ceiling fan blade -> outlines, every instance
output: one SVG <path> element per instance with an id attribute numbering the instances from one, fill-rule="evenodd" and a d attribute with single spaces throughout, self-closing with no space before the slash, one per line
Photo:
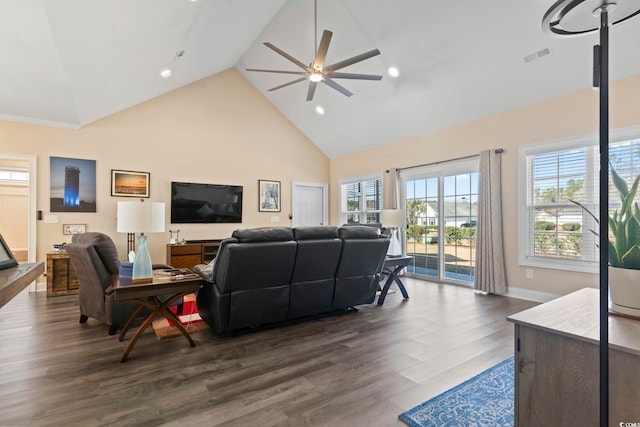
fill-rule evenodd
<path id="1" fill-rule="evenodd" d="M 325 71 L 331 72 L 370 58 L 379 55 L 380 52 L 377 48 L 372 50 L 353 57 L 325 67 Z"/>
<path id="2" fill-rule="evenodd" d="M 298 79 L 297 79 L 281 85 L 280 85 L 267 90 L 269 91 L 273 91 L 292 85 L 303 81 L 307 81 L 308 79 L 307 77 L 303 77 Z"/>
<path id="3" fill-rule="evenodd" d="M 307 66 L 295 58 L 268 42 L 265 42 L 264 45 L 268 47 L 287 59 L 297 65 L 301 68 L 306 71 L 310 71 L 308 66 Z"/>
<path id="4" fill-rule="evenodd" d="M 309 101 L 311 101 L 312 100 L 315 93 L 316 88 L 318 83 L 310 81 L 306 100 Z"/>
<path id="5" fill-rule="evenodd" d="M 332 32 L 328 30 L 324 30 L 313 64 L 314 70 L 322 70 L 325 61 L 329 46 L 332 36 Z"/>
<path id="6" fill-rule="evenodd" d="M 373 80 L 381 80 L 383 76 L 377 75 L 362 74 L 352 73 L 342 73 L 339 72 L 335 73 L 328 73 L 326 77 L 333 78 L 350 79 Z"/>
<path id="7" fill-rule="evenodd" d="M 301 75 L 305 75 L 309 74 L 307 72 L 299 71 L 291 71 L 279 70 L 259 69 L 253 69 L 247 68 L 246 71 L 257 72 L 275 73 L 290 74 Z"/>
<path id="8" fill-rule="evenodd" d="M 349 97 L 353 95 L 350 91 L 345 88 L 332 80 L 328 78 L 325 78 L 325 79 L 321 81 L 323 82 L 334 89 L 346 96 Z"/>

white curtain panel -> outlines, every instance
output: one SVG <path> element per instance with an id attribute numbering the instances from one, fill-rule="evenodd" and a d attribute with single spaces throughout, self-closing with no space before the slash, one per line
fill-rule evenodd
<path id="1" fill-rule="evenodd" d="M 480 153 L 479 172 L 479 195 L 477 219 L 476 262 L 474 285 L 475 289 L 486 293 L 505 294 L 507 289 L 503 243 L 501 189 L 501 155 L 492 150 L 487 150 Z"/>
<path id="2" fill-rule="evenodd" d="M 396 168 L 391 168 L 386 170 L 383 176 L 383 209 L 398 209 L 398 172 Z"/>

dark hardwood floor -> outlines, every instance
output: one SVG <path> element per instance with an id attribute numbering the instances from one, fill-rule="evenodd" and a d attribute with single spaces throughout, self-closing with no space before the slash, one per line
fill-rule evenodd
<path id="1" fill-rule="evenodd" d="M 403 302 L 399 292 L 387 296 L 384 306 L 366 306 L 357 311 L 319 320 L 228 338 L 217 338 L 207 331 L 193 334 L 197 347 L 191 348 L 182 336 L 159 341 L 151 329 L 144 334 L 124 364 L 119 363 L 126 342 L 119 342 L 116 336 L 108 336 L 106 326 L 92 319 L 86 324 L 78 324 L 77 296 L 46 297 L 45 293 L 22 293 L 0 310 L 0 426 L 218 426 L 401 426 L 399 414 L 513 355 L 513 325 L 505 320 L 508 315 L 536 305 L 532 302 L 502 297 L 477 295 L 470 289 L 405 279 L 411 299 Z"/>

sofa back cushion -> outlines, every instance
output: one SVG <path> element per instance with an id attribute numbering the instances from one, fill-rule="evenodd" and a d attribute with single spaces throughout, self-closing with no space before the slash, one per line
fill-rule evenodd
<path id="1" fill-rule="evenodd" d="M 382 269 L 390 239 L 379 236 L 379 230 L 369 227 L 350 226 L 340 228 L 339 232 L 343 239 L 343 247 L 335 278 L 335 289 L 333 307 L 339 308 L 373 302 L 378 283 L 379 274 Z"/>
<path id="2" fill-rule="evenodd" d="M 234 237 L 222 241 L 215 263 L 214 274 L 216 285 L 221 293 L 264 288 L 289 284 L 293 269 L 297 244 L 293 239 L 292 229 L 276 229 L 272 232 L 266 229 L 260 230 L 237 230 L 233 233 Z M 270 234 L 274 240 L 265 240 Z M 259 231 L 256 233 L 245 233 L 245 231 Z"/>
<path id="3" fill-rule="evenodd" d="M 345 277 L 376 274 L 381 272 L 389 243 L 389 239 L 380 235 L 378 229 L 365 226 L 340 227 L 339 232 L 343 240 L 343 247 L 342 254 L 336 275 L 336 277 Z"/>
<path id="4" fill-rule="evenodd" d="M 321 226 L 319 227 L 300 227 L 293 230 L 298 246 L 296 254 L 294 269 L 291 281 L 291 298 L 289 312 L 289 318 L 295 318 L 325 312 L 331 310 L 332 306 L 334 290 L 334 278 L 342 247 L 342 242 L 336 227 Z"/>
<path id="5" fill-rule="evenodd" d="M 244 229 L 238 229 L 233 232 L 231 237 L 238 239 L 238 242 L 243 243 L 271 242 L 284 241 L 289 241 L 293 240 L 293 232 L 291 228 L 287 227 L 278 227 L 274 228 L 266 228 Z"/>
<path id="6" fill-rule="evenodd" d="M 293 230 L 298 246 L 292 279 L 292 283 L 313 281 L 322 279 L 333 278 L 335 274 L 342 246 L 342 241 L 339 237 L 338 229 L 335 227 L 298 227 Z"/>

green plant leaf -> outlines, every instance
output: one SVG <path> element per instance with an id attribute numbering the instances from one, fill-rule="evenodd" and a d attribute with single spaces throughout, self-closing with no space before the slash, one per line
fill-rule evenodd
<path id="1" fill-rule="evenodd" d="M 635 217 L 631 217 L 626 224 L 625 237 L 627 242 L 631 245 L 635 246 L 640 245 L 640 221 Z"/>
<path id="2" fill-rule="evenodd" d="M 606 217 L 610 237 L 607 241 L 608 249 L 608 261 L 611 266 L 616 267 L 640 270 L 640 205 L 633 202 L 640 185 L 640 174 L 635 178 L 630 189 L 622 177 L 618 174 L 610 163 L 610 170 L 613 183 L 619 194 L 622 206 Z M 571 200 L 569 201 L 579 206 L 596 220 L 595 215 L 580 203 Z M 595 236 L 599 235 L 596 231 L 590 230 Z"/>
<path id="3" fill-rule="evenodd" d="M 640 177 L 640 174 L 634 181 L 631 188 L 628 192 L 624 197 L 621 196 L 622 201 L 622 205 L 620 213 L 621 217 L 625 218 L 629 215 L 633 215 L 630 211 L 633 203 L 633 200 L 637 191 Z"/>
<path id="4" fill-rule="evenodd" d="M 608 243 L 608 256 L 609 264 L 614 267 L 622 267 L 622 265 L 617 249 L 611 240 L 609 240 Z"/>
<path id="5" fill-rule="evenodd" d="M 640 270 L 640 246 L 634 245 L 622 256 L 621 260 L 621 264 L 622 268 Z"/>
<path id="6" fill-rule="evenodd" d="M 614 185 L 618 191 L 622 200 L 629 194 L 629 190 L 627 185 L 623 178 L 617 173 L 610 163 L 610 170 L 612 178 Z"/>

